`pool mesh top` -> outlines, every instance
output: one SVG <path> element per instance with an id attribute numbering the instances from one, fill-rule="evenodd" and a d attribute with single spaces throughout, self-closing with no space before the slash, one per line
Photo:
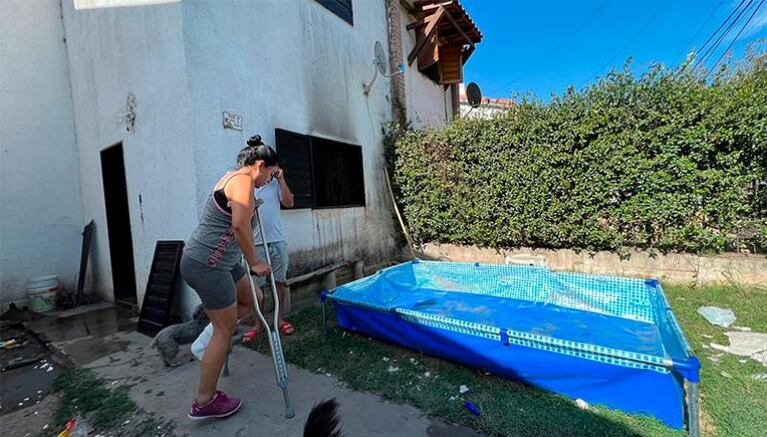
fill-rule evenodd
<path id="1" fill-rule="evenodd" d="M 660 366 L 666 360 L 682 360 L 687 359 L 689 348 L 657 281 L 552 271 L 541 267 L 421 261 L 399 265 L 383 270 L 372 276 L 339 287 L 329 298 L 343 303 L 367 307 L 379 311 L 398 313 L 409 321 L 500 340 L 502 331 L 507 334 L 510 343 L 574 355 L 586 354 L 585 358 L 603 361 L 607 358 Z"/>

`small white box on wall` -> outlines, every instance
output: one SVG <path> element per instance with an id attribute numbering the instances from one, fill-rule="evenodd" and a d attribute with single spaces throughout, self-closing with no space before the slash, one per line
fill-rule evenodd
<path id="1" fill-rule="evenodd" d="M 240 131 L 244 130 L 243 129 L 243 116 L 241 115 L 228 112 L 224 111 L 223 114 L 223 127 Z"/>

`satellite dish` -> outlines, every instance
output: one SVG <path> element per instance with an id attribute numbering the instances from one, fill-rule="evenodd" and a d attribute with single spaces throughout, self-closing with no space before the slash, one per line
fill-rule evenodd
<path id="1" fill-rule="evenodd" d="M 392 77 L 398 74 L 403 74 L 405 71 L 405 65 L 400 63 L 398 71 L 388 74 L 387 73 L 388 59 L 385 51 L 380 41 L 376 41 L 374 48 L 374 56 L 373 63 L 376 69 L 374 77 L 369 84 L 363 83 L 363 93 L 367 96 L 372 88 L 372 86 L 379 74 L 380 75 L 386 77 Z"/>
<path id="2" fill-rule="evenodd" d="M 479 85 L 474 82 L 472 82 L 467 85 L 466 90 L 467 98 L 470 106 L 473 108 L 479 107 L 482 101 L 482 94 Z"/>
<path id="3" fill-rule="evenodd" d="M 375 55 L 374 62 L 378 70 L 381 75 L 386 75 L 386 67 L 388 63 L 385 51 L 380 41 L 376 41 L 374 49 Z"/>

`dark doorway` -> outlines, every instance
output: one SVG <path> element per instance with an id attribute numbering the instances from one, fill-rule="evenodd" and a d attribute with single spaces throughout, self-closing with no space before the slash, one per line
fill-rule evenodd
<path id="1" fill-rule="evenodd" d="M 122 144 L 121 143 L 101 151 L 101 162 L 107 221 L 108 235 L 115 300 L 136 306 L 136 285 L 131 231 L 125 170 Z"/>

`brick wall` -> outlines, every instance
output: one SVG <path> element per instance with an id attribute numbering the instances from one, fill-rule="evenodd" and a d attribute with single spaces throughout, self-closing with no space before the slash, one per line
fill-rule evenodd
<path id="1" fill-rule="evenodd" d="M 388 25 L 388 46 L 390 69 L 393 72 L 398 70 L 400 64 L 404 63 L 403 58 L 402 33 L 402 14 L 408 14 L 401 8 L 399 0 L 386 0 Z M 406 122 L 405 89 L 405 84 L 404 75 L 398 74 L 391 78 L 390 84 L 391 88 L 391 94 L 392 114 L 393 120 L 404 126 Z"/>

